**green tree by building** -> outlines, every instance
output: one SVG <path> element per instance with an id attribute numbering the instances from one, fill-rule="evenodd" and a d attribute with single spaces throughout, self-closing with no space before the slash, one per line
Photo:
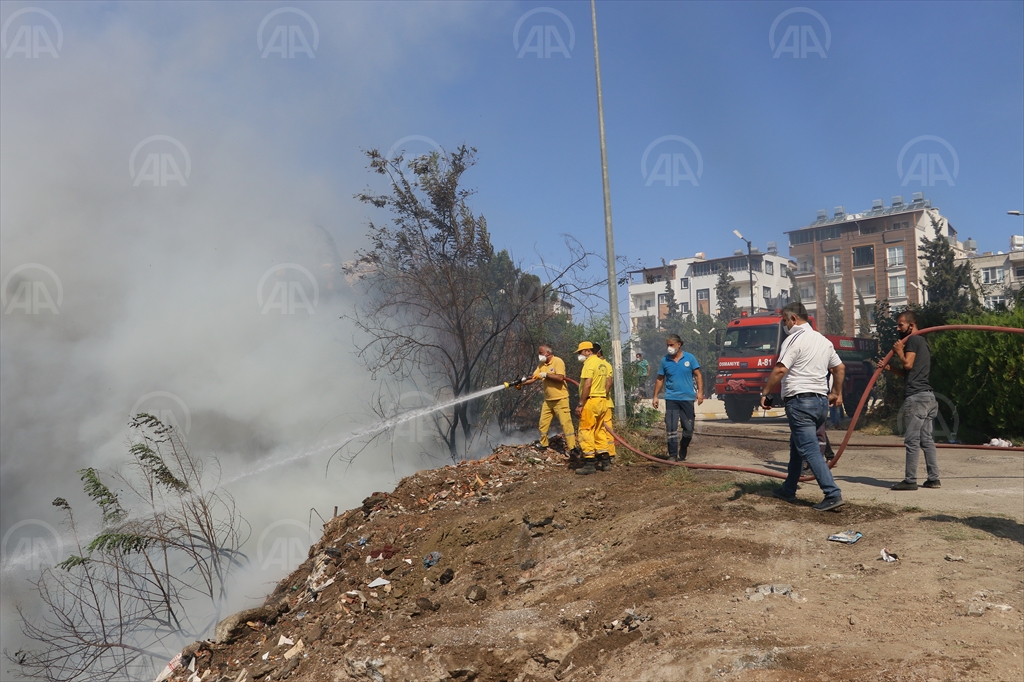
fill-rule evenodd
<path id="1" fill-rule="evenodd" d="M 831 335 L 845 336 L 845 327 L 844 312 L 841 299 L 836 294 L 834 287 L 826 286 L 825 313 L 825 333 Z"/>
<path id="2" fill-rule="evenodd" d="M 715 288 L 718 305 L 718 319 L 726 324 L 733 319 L 740 316 L 736 301 L 737 301 L 738 290 L 732 286 L 734 279 L 724 265 L 719 265 L 719 277 Z"/>

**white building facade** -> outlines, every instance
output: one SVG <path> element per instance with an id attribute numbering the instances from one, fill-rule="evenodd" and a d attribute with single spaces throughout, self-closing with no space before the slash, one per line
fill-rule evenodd
<path id="1" fill-rule="evenodd" d="M 1011 235 L 1008 253 L 1000 251 L 978 253 L 976 243 L 970 238 L 964 242 L 966 256 L 955 260 L 958 264 L 967 261 L 971 263 L 981 299 L 986 308 L 993 309 L 1003 305 L 1013 308 L 1014 298 L 1024 283 L 1024 235 Z"/>
<path id="2" fill-rule="evenodd" d="M 731 256 L 711 259 L 705 258 L 703 252 L 688 258 L 675 259 L 663 265 L 630 272 L 629 294 L 631 334 L 646 326 L 653 328 L 668 314 L 666 282 L 670 283 L 677 303 L 683 316 L 702 312 L 715 316 L 720 311 L 715 289 L 721 268 L 725 268 L 733 277 L 732 287 L 737 290 L 737 308 L 749 313 L 751 308 L 751 278 L 753 282 L 753 312 L 773 310 L 785 304 L 790 298 L 789 269 L 796 265 L 787 258 L 778 254 L 771 242 L 767 254 L 755 249 L 749 256 L 739 250 Z"/>

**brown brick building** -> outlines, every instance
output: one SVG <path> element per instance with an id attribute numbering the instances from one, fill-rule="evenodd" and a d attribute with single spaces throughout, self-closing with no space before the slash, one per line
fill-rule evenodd
<path id="1" fill-rule="evenodd" d="M 876 300 L 888 299 L 891 306 L 898 308 L 913 303 L 923 303 L 924 294 L 922 281 L 924 265 L 920 262 L 919 249 L 923 239 L 935 237 L 934 225 L 938 224 L 942 235 L 949 238 L 955 249 L 959 247 L 954 229 L 921 193 L 914 193 L 911 203 L 904 203 L 902 196 L 893 197 L 892 206 L 886 207 L 882 200 L 875 200 L 871 210 L 848 215 L 841 206 L 836 208 L 831 219 L 825 210 L 819 211 L 817 220 L 809 226 L 787 232 L 790 242 L 790 256 L 797 263 L 796 280 L 802 300 L 809 312 L 821 311 L 818 322 L 824 327 L 825 292 L 832 288 L 843 304 L 845 334 L 855 336 L 859 317 L 857 292 L 861 293 L 867 306 L 872 307 Z"/>

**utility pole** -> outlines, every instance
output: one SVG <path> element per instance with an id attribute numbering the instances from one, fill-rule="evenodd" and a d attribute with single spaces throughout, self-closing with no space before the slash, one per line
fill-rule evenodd
<path id="1" fill-rule="evenodd" d="M 755 315 L 754 300 L 754 294 L 752 268 L 752 256 L 751 241 L 744 238 L 742 234 L 737 230 L 733 230 L 734 234 L 743 241 L 746 242 L 748 253 L 748 269 L 750 293 L 750 314 Z"/>
<path id="2" fill-rule="evenodd" d="M 614 420 L 619 423 L 624 422 L 626 418 L 621 335 L 618 307 L 618 299 L 612 218 L 605 133 L 602 90 L 595 0 L 591 0 L 599 126 L 604 205 L 606 246 L 610 315 L 610 333 L 612 348 L 612 362 L 614 363 L 613 384 L 615 399 Z"/>

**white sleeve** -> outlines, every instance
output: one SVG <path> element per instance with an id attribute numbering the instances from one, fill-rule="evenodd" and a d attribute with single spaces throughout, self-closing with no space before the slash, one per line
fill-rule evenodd
<path id="1" fill-rule="evenodd" d="M 788 369 L 792 369 L 792 361 L 797 353 L 793 350 L 794 342 L 793 344 L 794 338 L 792 336 L 784 340 L 779 357 L 776 364 L 782 364 Z"/>
<path id="2" fill-rule="evenodd" d="M 829 369 L 831 369 L 843 364 L 841 360 L 833 347 L 831 354 L 828 365 Z"/>

